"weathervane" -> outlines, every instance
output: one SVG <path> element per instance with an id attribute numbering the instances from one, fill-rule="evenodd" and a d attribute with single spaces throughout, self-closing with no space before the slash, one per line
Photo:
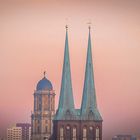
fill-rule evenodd
<path id="1" fill-rule="evenodd" d="M 66 20 L 66 26 L 65 26 L 67 31 L 68 27 L 68 18 L 64 19 Z"/>
<path id="2" fill-rule="evenodd" d="M 66 31 L 68 29 L 68 25 L 66 24 L 65 28 L 66 26 Z"/>
<path id="3" fill-rule="evenodd" d="M 44 77 L 46 77 L 46 71 L 44 71 Z"/>
<path id="4" fill-rule="evenodd" d="M 91 26 L 92 22 L 90 21 L 86 24 L 88 24 L 89 31 L 91 28 Z"/>

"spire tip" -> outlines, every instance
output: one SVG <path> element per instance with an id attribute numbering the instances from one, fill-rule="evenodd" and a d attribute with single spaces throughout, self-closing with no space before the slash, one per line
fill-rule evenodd
<path id="1" fill-rule="evenodd" d="M 90 24 L 88 28 L 89 28 L 89 32 L 91 28 Z"/>
<path id="2" fill-rule="evenodd" d="M 88 25 L 89 32 L 91 29 L 91 24 L 93 23 L 89 22 L 87 23 Z"/>
<path id="3" fill-rule="evenodd" d="M 68 30 L 68 25 L 65 26 L 66 30 Z"/>
<path id="4" fill-rule="evenodd" d="M 44 77 L 46 77 L 46 71 L 44 71 Z"/>

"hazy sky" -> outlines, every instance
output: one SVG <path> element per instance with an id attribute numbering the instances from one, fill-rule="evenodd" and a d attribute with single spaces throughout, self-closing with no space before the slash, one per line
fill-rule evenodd
<path id="1" fill-rule="evenodd" d="M 83 87 L 87 45 L 88 35 L 88 21 L 92 22 L 92 32 L 91 30 L 95 81 L 97 100 L 98 106 L 103 118 L 103 140 L 111 140 L 112 135 L 121 134 L 133 134 L 140 135 L 140 68 L 140 0 L 131 0 L 105 1 L 91 0 L 64 0 L 19 0 L 15 1 L 1 0 L 0 3 L 0 136 L 6 132 L 6 128 L 17 122 L 30 122 L 31 111 L 33 108 L 33 94 L 37 83 L 43 76 L 43 71 L 46 70 L 48 79 L 52 82 L 56 95 L 56 108 L 57 108 L 60 89 L 62 70 L 65 35 L 65 25 L 69 24 L 69 40 L 72 80 L 76 108 L 80 108 Z"/>

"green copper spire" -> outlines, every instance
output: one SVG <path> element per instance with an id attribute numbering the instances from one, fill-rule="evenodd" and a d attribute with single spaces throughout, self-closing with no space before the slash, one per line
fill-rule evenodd
<path id="1" fill-rule="evenodd" d="M 92 60 L 92 56 L 91 39 L 90 31 L 91 29 L 89 25 L 89 30 L 88 45 L 87 52 L 86 67 L 85 74 L 84 85 L 82 101 L 81 108 L 81 118 L 84 119 L 96 120 L 100 120 L 102 119 L 97 108 L 96 97 L 94 81 L 93 64 Z"/>
<path id="2" fill-rule="evenodd" d="M 71 75 L 70 64 L 69 53 L 68 36 L 68 26 L 66 26 L 66 31 L 65 48 L 64 55 L 63 70 L 62 74 L 61 89 L 60 93 L 59 104 L 55 119 L 58 120 L 71 119 L 72 117 L 70 118 L 71 114 L 73 117 L 75 109 L 74 108 L 73 92 L 72 89 Z"/>

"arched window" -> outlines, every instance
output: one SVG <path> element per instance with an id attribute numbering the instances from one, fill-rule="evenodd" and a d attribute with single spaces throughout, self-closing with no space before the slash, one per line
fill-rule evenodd
<path id="1" fill-rule="evenodd" d="M 89 140 L 93 140 L 94 138 L 94 133 L 93 126 L 90 126 L 89 129 Z"/>
<path id="2" fill-rule="evenodd" d="M 99 135 L 100 131 L 99 133 L 99 127 L 97 127 L 96 130 L 96 140 L 100 140 Z"/>
<path id="3" fill-rule="evenodd" d="M 44 110 L 48 110 L 48 95 L 45 95 L 44 98 Z"/>
<path id="4" fill-rule="evenodd" d="M 53 97 L 51 97 L 51 110 L 53 110 Z"/>
<path id="5" fill-rule="evenodd" d="M 60 129 L 60 140 L 64 140 L 64 128 L 62 126 Z"/>
<path id="6" fill-rule="evenodd" d="M 66 127 L 66 136 L 67 140 L 71 140 L 71 128 L 68 124 Z"/>
<path id="7" fill-rule="evenodd" d="M 37 97 L 34 93 L 34 109 L 36 112 L 37 108 Z"/>
<path id="8" fill-rule="evenodd" d="M 40 94 L 38 97 L 38 108 L 40 112 L 42 109 L 42 98 Z"/>
<path id="9" fill-rule="evenodd" d="M 37 131 L 39 134 L 40 130 L 40 126 L 41 120 L 37 120 Z"/>
<path id="10" fill-rule="evenodd" d="M 48 131 L 48 126 L 46 125 L 45 130 L 46 134 Z"/>
<path id="11" fill-rule="evenodd" d="M 40 126 L 37 127 L 37 132 L 40 133 Z"/>
<path id="12" fill-rule="evenodd" d="M 76 140 L 77 132 L 76 127 L 73 127 L 73 138 L 71 139 Z"/>
<path id="13" fill-rule="evenodd" d="M 87 128 L 85 126 L 83 129 L 83 140 L 87 140 Z"/>

